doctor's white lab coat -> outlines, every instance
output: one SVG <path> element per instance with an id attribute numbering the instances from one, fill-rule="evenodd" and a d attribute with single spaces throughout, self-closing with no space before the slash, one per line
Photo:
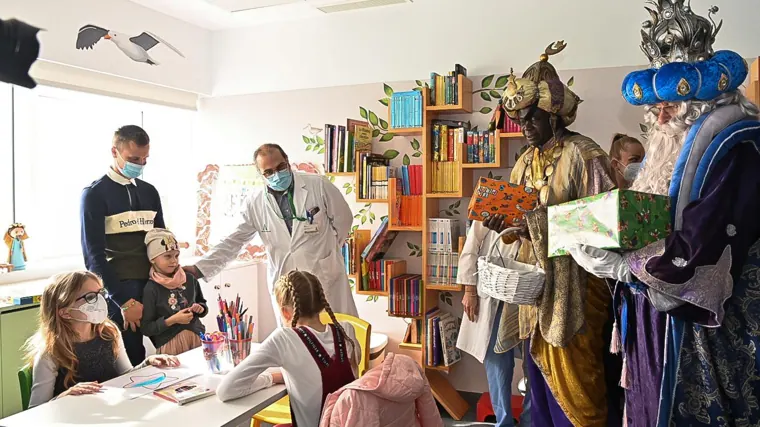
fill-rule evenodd
<path id="1" fill-rule="evenodd" d="M 279 313 L 273 292 L 274 284 L 279 277 L 295 269 L 310 272 L 318 277 L 324 289 L 328 302 L 334 312 L 358 316 L 357 310 L 350 288 L 341 251 L 342 246 L 350 231 L 353 220 L 353 215 L 342 193 L 325 176 L 293 172 L 293 201 L 295 209 L 294 215 L 306 218 L 306 212 L 318 206 L 319 211 L 314 217 L 312 224 L 294 219 L 292 223 L 292 235 L 288 230 L 276 200 L 266 189 L 248 196 L 242 214 L 242 220 L 234 232 L 227 236 L 195 265 L 207 277 L 213 277 L 222 271 L 227 264 L 235 259 L 242 248 L 258 233 L 267 249 L 268 267 L 268 287 L 275 313 Z M 276 315 L 279 324 L 280 316 Z"/>
<path id="2" fill-rule="evenodd" d="M 494 257 L 501 257 L 514 260 L 520 246 L 519 240 L 509 245 L 504 244 L 498 234 L 484 227 L 481 221 L 474 221 L 467 233 L 465 244 L 459 259 L 458 268 L 457 283 L 465 285 L 477 285 L 477 263 L 479 255 L 486 256 L 494 242 L 498 240 L 498 245 L 493 254 Z M 471 355 L 482 363 L 486 355 L 498 307 L 499 301 L 484 294 L 478 288 L 479 304 L 479 312 L 475 322 L 471 322 L 465 313 L 461 325 L 457 342 L 457 348 Z M 502 315 L 509 312 L 518 310 L 518 306 L 505 303 Z"/>

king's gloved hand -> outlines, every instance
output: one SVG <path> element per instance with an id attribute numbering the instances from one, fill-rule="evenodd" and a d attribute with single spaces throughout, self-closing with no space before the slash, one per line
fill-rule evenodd
<path id="1" fill-rule="evenodd" d="M 577 264 L 583 268 L 588 272 L 598 277 L 611 279 L 626 283 L 632 282 L 633 277 L 627 264 L 619 254 L 609 251 L 585 245 L 576 245 L 568 249 Z"/>

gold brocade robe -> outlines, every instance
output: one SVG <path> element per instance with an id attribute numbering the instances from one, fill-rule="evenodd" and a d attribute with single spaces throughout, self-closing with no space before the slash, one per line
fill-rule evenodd
<path id="1" fill-rule="evenodd" d="M 539 264 L 546 272 L 546 283 L 536 306 L 520 306 L 519 313 L 508 313 L 501 317 L 496 352 L 513 345 L 516 340 L 531 338 L 530 352 L 557 402 L 574 425 L 580 427 L 607 426 L 607 405 L 603 363 L 603 330 L 611 300 L 610 291 L 604 281 L 588 274 L 569 257 L 547 258 L 547 234 L 548 222 L 545 207 L 526 216 L 532 241 L 524 241 L 517 258 L 521 262 L 532 265 Z M 593 140 L 578 134 L 570 134 L 562 138 L 563 148 L 552 175 L 548 180 L 549 192 L 548 205 L 554 205 L 608 191 L 614 187 L 610 174 L 609 158 Z M 525 185 L 526 158 L 532 158 L 533 149 L 528 149 L 518 160 L 511 174 L 510 183 Z"/>

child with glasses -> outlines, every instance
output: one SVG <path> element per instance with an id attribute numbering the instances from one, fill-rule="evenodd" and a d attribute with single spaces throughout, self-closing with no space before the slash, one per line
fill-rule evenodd
<path id="1" fill-rule="evenodd" d="M 146 234 L 145 241 L 148 257 L 151 263 L 149 278 L 143 293 L 143 316 L 141 322 L 141 330 L 144 335 L 149 337 L 159 353 L 177 355 L 201 346 L 200 334 L 205 332 L 205 328 L 200 319 L 209 312 L 199 282 L 195 276 L 184 271 L 179 264 L 179 245 L 173 233 L 165 229 L 156 228 Z"/>
<path id="2" fill-rule="evenodd" d="M 29 406 L 32 407 L 68 395 L 80 395 L 100 392 L 102 382 L 112 379 L 129 371 L 151 365 L 160 367 L 179 366 L 179 362 L 175 356 L 158 355 L 150 356 L 139 366 L 133 367 L 124 348 L 118 326 L 108 319 L 107 296 L 100 278 L 91 272 L 83 271 L 56 275 L 45 289 L 40 301 L 40 322 L 38 330 L 25 344 L 27 361 L 33 366 L 33 382 Z"/>

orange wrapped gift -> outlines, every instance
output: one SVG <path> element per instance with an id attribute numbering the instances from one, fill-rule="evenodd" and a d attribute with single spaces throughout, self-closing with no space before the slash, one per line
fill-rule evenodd
<path id="1" fill-rule="evenodd" d="M 468 206 L 468 219 L 482 221 L 493 215 L 500 214 L 506 216 L 505 221 L 509 224 L 518 224 L 523 218 L 525 213 L 534 210 L 538 203 L 537 192 L 532 188 L 515 185 L 507 182 L 481 177 Z"/>

